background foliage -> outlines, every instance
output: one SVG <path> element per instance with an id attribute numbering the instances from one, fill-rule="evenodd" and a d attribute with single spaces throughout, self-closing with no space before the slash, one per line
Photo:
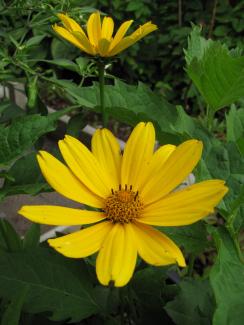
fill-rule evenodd
<path id="1" fill-rule="evenodd" d="M 46 1 L 0 1 L 0 80 L 3 94 L 0 104 L 0 175 L 3 184 L 0 190 L 0 201 L 13 194 L 36 194 L 51 190 L 41 175 L 35 159 L 37 150 L 44 147 L 50 136 L 61 137 L 65 131 L 78 137 L 83 126 L 101 117 L 98 97 L 97 72 L 94 63 L 76 49 L 54 35 L 50 25 L 57 21 L 55 14 L 61 11 L 67 12 L 79 22 L 85 24 L 89 13 L 96 8 L 112 15 L 119 22 L 133 18 L 135 26 L 151 19 L 159 25 L 159 30 L 124 53 L 107 68 L 106 105 L 113 123 L 109 126 L 120 135 L 121 126 L 128 125 L 133 126 L 141 120 L 154 122 L 160 144 L 169 143 L 177 144 L 189 138 L 201 139 L 204 143 L 203 159 L 195 171 L 197 181 L 212 178 L 220 178 L 226 180 L 230 190 L 215 214 L 196 224 L 186 227 L 162 228 L 184 251 L 188 265 L 187 269 L 181 271 L 175 266 L 164 268 L 154 268 L 139 262 L 134 278 L 127 287 L 117 290 L 100 286 L 94 273 L 93 259 L 74 261 L 58 255 L 44 243 L 39 244 L 40 228 L 34 223 L 22 239 L 7 220 L 0 220 L 0 315 L 2 325 L 33 324 L 65 324 L 69 321 L 78 324 L 147 324 L 153 319 L 155 323 L 176 324 L 193 324 L 238 325 L 243 323 L 243 306 L 244 267 L 243 263 L 244 195 L 244 81 L 243 77 L 244 61 L 242 54 L 243 13 L 244 1 L 123 1 L 119 0 L 113 1 Z M 57 136 L 52 132 L 58 129 L 58 119 L 65 114 L 71 114 L 71 120 L 62 134 Z M 19 107 L 15 100 L 16 89 L 28 97 L 24 107 Z M 50 114 L 47 105 L 55 107 L 58 111 Z"/>

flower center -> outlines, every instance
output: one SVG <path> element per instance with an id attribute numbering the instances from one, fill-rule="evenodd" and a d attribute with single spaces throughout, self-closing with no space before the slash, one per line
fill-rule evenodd
<path id="1" fill-rule="evenodd" d="M 111 190 L 112 194 L 107 198 L 105 202 L 105 206 L 104 210 L 107 216 L 107 219 L 111 220 L 114 224 L 118 222 L 122 224 L 131 222 L 138 217 L 143 208 L 143 205 L 140 199 L 138 192 L 132 191 L 132 185 L 128 190 L 125 184 L 125 189 L 121 189 L 121 185 L 117 191 Z"/>

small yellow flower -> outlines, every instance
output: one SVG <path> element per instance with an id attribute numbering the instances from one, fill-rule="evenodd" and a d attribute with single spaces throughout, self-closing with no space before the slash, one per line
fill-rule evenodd
<path id="1" fill-rule="evenodd" d="M 111 132 L 107 129 L 100 129 L 96 131 L 92 139 L 92 147 L 90 151 L 78 140 L 68 135 L 59 142 L 59 147 L 67 166 L 45 151 L 40 151 L 37 158 L 44 177 L 55 190 L 64 196 L 75 201 L 100 209 L 100 211 L 89 211 L 57 206 L 23 206 L 18 213 L 35 222 L 52 225 L 81 225 L 96 224 L 73 233 L 54 239 L 48 239 L 48 244 L 65 256 L 75 258 L 83 258 L 98 252 L 96 263 L 96 270 L 99 281 L 104 285 L 108 285 L 112 281 L 116 287 L 123 286 L 128 283 L 133 274 L 136 265 L 137 253 L 146 262 L 153 265 L 168 265 L 176 262 L 180 267 L 185 267 L 185 261 L 181 251 L 171 239 L 151 226 L 179 226 L 191 224 L 210 214 L 228 190 L 223 180 L 207 180 L 180 190 L 174 191 L 177 186 L 182 183 L 200 160 L 202 149 L 202 143 L 197 140 L 189 140 L 177 146 L 171 145 L 164 145 L 154 152 L 155 136 L 153 124 L 140 122 L 134 129 L 128 140 L 123 154 L 121 154 L 119 144 Z"/>
<path id="2" fill-rule="evenodd" d="M 119 28 L 114 37 L 113 38 L 114 24 L 112 17 L 104 17 L 101 24 L 100 13 L 96 12 L 91 14 L 87 23 L 87 35 L 78 23 L 65 14 L 58 14 L 58 16 L 62 22 L 64 27 L 59 26 L 56 24 L 52 27 L 59 35 L 86 53 L 94 56 L 109 57 L 117 55 L 119 53 L 135 43 L 148 34 L 157 29 L 157 25 L 148 22 L 141 26 L 129 36 L 124 36 L 134 20 L 125 21 Z"/>

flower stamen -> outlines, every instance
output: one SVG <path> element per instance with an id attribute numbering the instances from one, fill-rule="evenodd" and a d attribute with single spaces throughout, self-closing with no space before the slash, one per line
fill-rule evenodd
<path id="1" fill-rule="evenodd" d="M 121 184 L 119 186 L 119 190 L 115 191 L 111 189 L 112 194 L 106 199 L 105 204 L 104 210 L 108 219 L 114 223 L 118 222 L 122 224 L 131 222 L 139 216 L 142 209 L 143 209 L 143 205 L 139 196 L 139 192 L 132 191 L 132 185 L 130 185 L 128 190 L 128 186 L 126 183 L 123 190 Z"/>

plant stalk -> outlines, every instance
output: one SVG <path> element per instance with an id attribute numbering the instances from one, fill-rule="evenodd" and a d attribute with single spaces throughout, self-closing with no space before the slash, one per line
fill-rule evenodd
<path id="1" fill-rule="evenodd" d="M 104 62 L 99 61 L 101 62 L 98 63 L 99 75 L 99 82 L 100 100 L 100 104 L 102 116 L 103 122 L 103 127 L 105 127 L 105 129 L 108 125 L 108 116 L 105 105 L 104 89 L 105 81 L 105 66 Z"/>

